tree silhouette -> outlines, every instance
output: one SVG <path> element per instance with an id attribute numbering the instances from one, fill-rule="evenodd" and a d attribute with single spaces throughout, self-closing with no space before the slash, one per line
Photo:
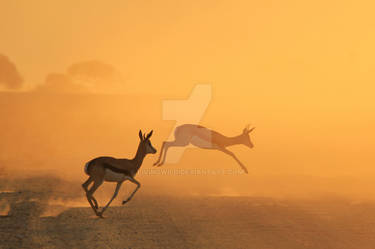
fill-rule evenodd
<path id="1" fill-rule="evenodd" d="M 45 80 L 44 84 L 40 85 L 36 90 L 41 92 L 48 93 L 54 92 L 65 93 L 78 93 L 87 92 L 87 90 L 84 86 L 74 83 L 70 77 L 64 74 L 58 73 L 50 73 L 52 74 L 48 74 Z"/>
<path id="2" fill-rule="evenodd" d="M 67 70 L 67 74 L 76 82 L 87 87 L 92 91 L 96 91 L 105 92 L 120 88 L 122 84 L 121 82 L 122 80 L 121 74 L 111 65 L 99 61 L 93 60 L 91 61 L 86 61 L 74 64 L 70 66 Z"/>
<path id="3" fill-rule="evenodd" d="M 8 89 L 17 89 L 21 87 L 23 82 L 23 80 L 15 65 L 11 62 L 7 56 L 0 54 L 0 85 Z"/>
<path id="4" fill-rule="evenodd" d="M 44 83 L 35 89 L 37 91 L 49 93 L 83 93 L 94 92 L 107 93 L 123 91 L 122 79 L 121 75 L 112 65 L 93 60 L 94 61 L 86 61 L 73 64 L 69 66 L 66 73 L 51 73 L 47 75 Z"/>

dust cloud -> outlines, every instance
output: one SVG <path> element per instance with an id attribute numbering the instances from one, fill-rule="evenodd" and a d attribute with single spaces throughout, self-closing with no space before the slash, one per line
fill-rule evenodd
<path id="1" fill-rule="evenodd" d="M 83 170 L 84 164 L 92 158 L 103 155 L 130 158 L 134 156 L 139 141 L 138 134 L 139 129 L 145 132 L 155 130 L 151 141 L 158 150 L 171 131 L 175 122 L 162 120 L 161 104 L 164 96 L 150 95 L 134 96 L 134 95 L 48 93 L 34 92 L 0 93 L 0 114 L 3 118 L 0 124 L 0 238 L 3 248 L 101 248 L 215 248 L 243 248 L 251 244 L 259 248 L 306 249 L 327 248 L 340 249 L 373 248 L 374 243 L 373 234 L 375 222 L 372 180 L 349 162 L 347 155 L 342 161 L 336 158 L 342 147 L 323 147 L 319 150 L 309 150 L 320 143 L 314 141 L 304 142 L 298 135 L 302 131 L 285 128 L 279 131 L 285 123 L 272 123 L 261 110 L 253 110 L 252 117 L 256 122 L 257 129 L 252 136 L 254 150 L 239 146 L 231 148 L 249 169 L 249 174 L 243 174 L 234 160 L 221 152 L 188 148 L 178 164 L 166 164 L 159 168 L 152 167 L 157 155 L 147 156 L 136 178 L 143 185 L 133 200 L 124 206 L 120 204 L 135 186 L 128 182 L 123 185 L 117 198 L 108 210 L 106 219 L 97 219 L 88 204 L 80 184 L 87 178 Z M 201 122 L 229 136 L 239 135 L 243 128 L 242 121 L 234 119 L 226 122 L 217 123 L 223 113 L 228 116 L 230 112 L 216 97 Z M 108 201 L 115 188 L 115 184 L 105 183 L 95 194 L 101 207 Z M 340 168 L 346 168 L 346 175 L 336 168 L 333 162 L 341 162 Z M 348 169 L 355 170 L 355 174 L 347 175 Z M 325 137 L 316 133 L 317 141 Z M 355 155 L 366 155 L 365 150 Z M 311 129 L 306 123 L 304 129 Z"/>
<path id="2" fill-rule="evenodd" d="M 189 195 L 259 196 L 305 198 L 331 195 L 361 199 L 373 198 L 373 184 L 365 162 L 362 167 L 353 161 L 357 158 L 365 159 L 369 157 L 366 148 L 360 151 L 348 153 L 353 147 L 345 147 L 346 141 L 335 144 L 343 127 L 335 131 L 335 127 L 321 128 L 333 132 L 328 135 L 319 128 L 315 128 L 312 136 L 310 123 L 297 123 L 288 128 L 284 120 L 271 119 L 273 111 L 269 111 L 269 117 L 260 109 L 253 108 L 252 114 L 248 114 L 248 119 L 256 122 L 257 129 L 252 133 L 252 140 L 255 145 L 253 150 L 239 145 L 230 148 L 249 169 L 249 175 L 245 175 L 233 159 L 218 151 L 188 148 L 178 164 L 167 164 L 159 168 L 151 167 L 158 155 L 147 156 L 137 177 L 142 183 L 144 190 L 149 187 L 149 191 L 156 194 Z M 154 147 L 160 150 L 161 143 L 166 140 L 172 130 L 175 121 L 162 120 L 161 104 L 165 97 L 156 95 L 82 94 L 24 92 L 16 93 L 0 93 L 0 114 L 3 118 L 0 124 L 0 159 L 1 167 L 14 177 L 40 172 L 55 175 L 60 179 L 77 182 L 77 186 L 86 179 L 82 166 L 88 161 L 98 156 L 111 156 L 123 158 L 134 157 L 138 143 L 138 129 L 147 132 L 154 129 L 152 141 Z M 229 115 L 230 110 L 225 108 L 223 100 L 215 96 L 201 123 L 231 137 L 240 134 L 246 123 L 234 117 L 230 121 L 221 119 L 221 115 Z M 282 115 L 292 117 L 292 109 Z M 243 115 L 244 110 L 238 109 L 239 116 Z"/>

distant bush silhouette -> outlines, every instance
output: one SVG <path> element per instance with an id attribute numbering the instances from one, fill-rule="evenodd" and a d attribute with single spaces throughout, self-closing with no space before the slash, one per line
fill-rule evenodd
<path id="1" fill-rule="evenodd" d="M 35 90 L 42 92 L 48 93 L 53 92 L 66 93 L 70 93 L 75 92 L 73 93 L 88 92 L 87 88 L 79 84 L 73 82 L 73 81 L 68 75 L 57 73 L 50 73 L 52 74 L 48 74 L 43 85 L 41 85 Z"/>
<path id="2" fill-rule="evenodd" d="M 17 89 L 21 87 L 23 82 L 23 80 L 15 65 L 11 62 L 7 56 L 0 54 L 0 86 L 2 86 L 6 88 L 7 89 Z"/>
<path id="3" fill-rule="evenodd" d="M 86 61 L 73 64 L 69 66 L 66 73 L 51 73 L 47 75 L 44 83 L 36 88 L 36 91 L 48 93 L 69 93 L 110 92 L 117 92 L 123 89 L 122 79 L 121 74 L 111 65 L 99 61 L 93 60 L 91 61 Z"/>

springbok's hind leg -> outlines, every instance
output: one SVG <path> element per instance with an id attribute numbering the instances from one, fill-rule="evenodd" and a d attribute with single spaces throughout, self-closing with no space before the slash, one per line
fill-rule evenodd
<path id="1" fill-rule="evenodd" d="M 95 208 L 95 206 L 92 201 L 94 199 L 93 195 L 98 188 L 102 185 L 103 181 L 104 180 L 100 180 L 96 181 L 94 179 L 94 183 L 90 190 L 87 191 L 86 194 L 87 199 L 90 205 L 94 211 L 97 216 L 100 216 L 97 210 L 99 208 Z M 96 205 L 97 203 L 95 199 Z"/>
<path id="2" fill-rule="evenodd" d="M 86 193 L 88 191 L 88 187 L 93 181 L 92 177 L 90 176 L 82 185 L 82 186 Z"/>
<path id="3" fill-rule="evenodd" d="M 227 154 L 228 155 L 229 155 L 236 160 L 236 161 L 244 171 L 247 175 L 248 173 L 248 171 L 246 167 L 242 163 L 235 155 L 234 153 L 230 151 L 225 148 L 219 148 L 219 150 Z"/>
<path id="4" fill-rule="evenodd" d="M 157 166 L 159 167 L 163 165 L 166 159 L 166 156 L 169 148 L 172 147 L 184 147 L 188 145 L 189 143 L 188 141 L 182 140 L 177 140 L 173 141 L 167 141 L 163 143 L 164 151 L 164 153 L 161 161 Z"/>
<path id="5" fill-rule="evenodd" d="M 87 194 L 88 190 L 88 186 L 94 181 L 92 177 L 90 176 L 82 185 L 83 188 L 86 194 Z M 98 208 L 98 204 L 95 198 L 93 196 L 92 199 L 94 201 L 94 205 L 97 210 Z"/>
<path id="6" fill-rule="evenodd" d="M 159 155 L 158 160 L 152 165 L 156 166 L 160 161 L 161 160 L 165 145 L 166 141 L 165 140 L 162 144 Z"/>

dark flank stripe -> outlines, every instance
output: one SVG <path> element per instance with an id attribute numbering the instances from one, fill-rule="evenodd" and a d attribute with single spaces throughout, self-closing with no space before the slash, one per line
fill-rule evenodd
<path id="1" fill-rule="evenodd" d="M 108 169 L 114 172 L 127 175 L 130 175 L 130 172 L 128 170 L 122 169 L 117 168 L 109 164 L 105 164 L 103 165 L 105 169 Z"/>

